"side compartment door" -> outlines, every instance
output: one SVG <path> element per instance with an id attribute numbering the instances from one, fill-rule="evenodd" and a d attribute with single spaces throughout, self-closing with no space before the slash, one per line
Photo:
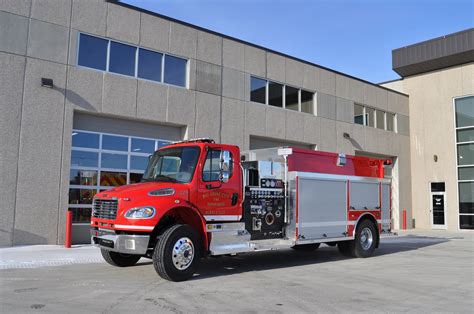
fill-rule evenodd
<path id="1" fill-rule="evenodd" d="M 300 177 L 298 180 L 298 189 L 297 193 L 298 201 L 298 236 L 299 240 L 307 240 L 344 237 L 347 229 L 347 180 L 341 179 L 311 178 Z"/>
<path id="2" fill-rule="evenodd" d="M 224 149 L 219 147 L 209 147 L 201 171 L 198 175 L 199 188 L 197 198 L 197 206 L 207 221 L 239 221 L 242 216 L 242 209 L 241 204 L 242 200 L 241 177 L 241 170 L 238 166 L 239 152 L 234 150 L 229 151 L 231 159 L 230 167 L 227 171 L 228 179 L 227 183 L 221 180 L 221 155 Z"/>
<path id="3" fill-rule="evenodd" d="M 382 230 L 389 231 L 390 231 L 391 227 L 391 183 L 382 183 L 381 188 L 381 206 L 382 212 L 381 216 L 382 222 Z"/>

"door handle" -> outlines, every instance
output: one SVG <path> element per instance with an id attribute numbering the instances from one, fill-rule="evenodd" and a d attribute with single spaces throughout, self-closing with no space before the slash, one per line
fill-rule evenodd
<path id="1" fill-rule="evenodd" d="M 231 201 L 232 206 L 235 206 L 237 204 L 238 198 L 238 193 L 233 193 L 232 196 L 232 203 Z"/>

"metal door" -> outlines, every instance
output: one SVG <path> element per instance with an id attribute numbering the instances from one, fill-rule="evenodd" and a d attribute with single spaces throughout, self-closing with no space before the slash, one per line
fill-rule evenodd
<path id="1" fill-rule="evenodd" d="M 446 203 L 446 195 L 444 186 L 444 182 L 442 183 L 431 183 L 430 202 L 430 212 L 432 229 L 446 229 L 447 224 L 446 223 L 446 213 L 445 209 Z"/>

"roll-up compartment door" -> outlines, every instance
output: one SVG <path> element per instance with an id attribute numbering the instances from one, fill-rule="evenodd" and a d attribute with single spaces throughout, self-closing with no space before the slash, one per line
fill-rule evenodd
<path id="1" fill-rule="evenodd" d="M 350 182 L 350 208 L 353 210 L 376 210 L 380 209 L 379 194 L 379 182 Z"/>
<path id="2" fill-rule="evenodd" d="M 342 180 L 311 178 L 299 178 L 298 185 L 298 218 L 299 240 L 308 240 L 343 237 L 346 231 L 347 223 L 347 180 Z"/>

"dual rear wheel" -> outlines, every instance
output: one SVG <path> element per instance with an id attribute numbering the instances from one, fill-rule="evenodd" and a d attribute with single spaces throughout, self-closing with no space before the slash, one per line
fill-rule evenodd
<path id="1" fill-rule="evenodd" d="M 362 220 L 358 225 L 355 234 L 355 239 L 350 241 L 342 241 L 338 243 L 339 252 L 345 256 L 350 257 L 366 258 L 372 255 L 377 245 L 378 239 L 378 234 L 374 223 L 369 220 Z"/>

